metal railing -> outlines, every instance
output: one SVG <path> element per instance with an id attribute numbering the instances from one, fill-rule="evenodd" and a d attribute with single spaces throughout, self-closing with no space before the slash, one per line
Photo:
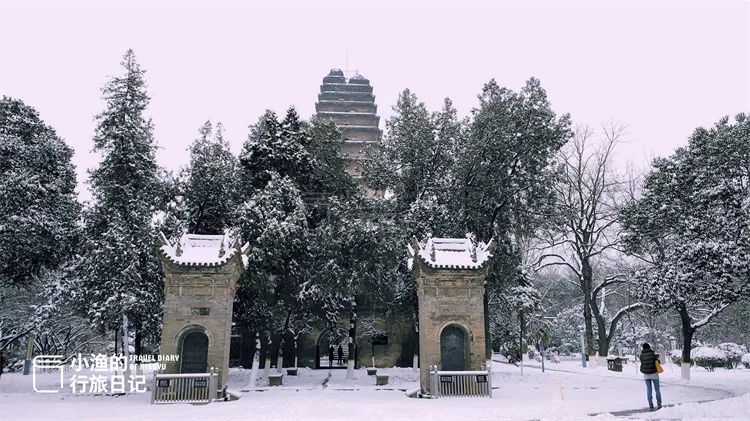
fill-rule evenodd
<path id="1" fill-rule="evenodd" d="M 491 373 L 488 371 L 438 371 L 437 366 L 430 366 L 430 384 L 431 394 L 436 397 L 473 397 L 477 396 L 486 397 L 492 397 L 492 384 Z"/>
<path id="2" fill-rule="evenodd" d="M 215 368 L 211 368 L 208 373 L 161 374 L 154 374 L 154 384 L 153 382 L 151 404 L 188 403 L 194 404 L 203 403 L 207 404 L 216 399 L 217 391 L 218 374 Z"/>

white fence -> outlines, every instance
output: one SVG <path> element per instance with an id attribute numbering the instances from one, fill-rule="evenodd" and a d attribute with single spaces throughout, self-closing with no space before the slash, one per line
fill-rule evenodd
<path id="1" fill-rule="evenodd" d="M 436 397 L 472 397 L 476 396 L 485 397 L 492 397 L 492 388 L 491 375 L 489 371 L 438 371 L 436 366 L 430 366 L 430 387 L 432 395 Z"/>
<path id="2" fill-rule="evenodd" d="M 209 373 L 162 374 L 155 374 L 151 402 L 153 404 L 188 403 L 194 404 L 201 403 L 209 403 L 216 399 L 218 376 L 215 369 L 211 368 Z"/>

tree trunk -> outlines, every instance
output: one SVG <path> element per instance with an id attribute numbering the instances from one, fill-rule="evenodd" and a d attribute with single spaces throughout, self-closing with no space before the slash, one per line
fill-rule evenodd
<path id="1" fill-rule="evenodd" d="M 133 327 L 135 328 L 134 349 L 135 355 L 139 358 L 142 352 L 142 329 L 140 328 L 140 324 L 137 324 Z"/>
<path id="2" fill-rule="evenodd" d="M 291 311 L 287 311 L 287 316 L 284 324 L 284 328 L 280 334 L 279 346 L 277 358 L 277 366 L 276 371 L 280 374 L 283 370 L 284 347 L 286 346 L 286 335 L 289 328 L 291 313 Z"/>
<path id="3" fill-rule="evenodd" d="M 282 332 L 281 335 L 279 342 L 278 354 L 277 355 L 276 371 L 277 373 L 281 373 L 283 369 L 283 348 L 285 345 L 285 339 L 284 341 L 285 332 Z"/>
<path id="4" fill-rule="evenodd" d="M 590 301 L 591 308 L 590 309 L 593 315 L 597 325 L 597 335 L 598 339 L 597 342 L 598 356 L 606 358 L 608 354 L 610 341 L 607 332 L 606 321 L 596 304 L 595 299 Z M 600 363 L 602 362 L 600 357 Z"/>
<path id="5" fill-rule="evenodd" d="M 526 348 L 524 339 L 525 333 L 525 321 L 524 312 L 519 312 L 520 327 L 519 350 L 520 354 L 526 354 L 527 349 Z"/>
<path id="6" fill-rule="evenodd" d="M 126 382 L 130 380 L 130 374 L 131 376 L 130 367 L 129 339 L 128 326 L 128 318 L 126 313 L 122 313 L 122 338 L 123 354 L 125 358 L 125 367 L 124 374 Z"/>
<path id="7" fill-rule="evenodd" d="M 597 331 L 598 339 L 598 364 L 605 367 L 607 363 L 606 359 L 608 355 L 609 347 L 610 343 L 608 337 L 606 333 L 606 326 L 604 318 L 600 315 L 596 318 L 597 322 L 598 333 Z"/>
<path id="8" fill-rule="evenodd" d="M 688 312 L 684 305 L 677 308 L 681 320 L 682 328 L 683 343 L 681 367 L 681 378 L 684 380 L 689 380 L 690 378 L 691 353 L 692 339 L 695 329 L 691 327 L 691 321 Z"/>
<path id="9" fill-rule="evenodd" d="M 356 344 L 355 342 L 356 334 L 356 302 L 353 300 L 351 304 L 350 326 L 349 330 L 348 345 L 347 370 L 346 379 L 354 379 L 355 351 Z"/>
<path id="10" fill-rule="evenodd" d="M 489 306 L 488 295 L 485 288 L 483 301 L 484 313 L 484 322 L 485 338 L 486 370 L 491 371 L 492 352 L 491 335 L 490 327 L 489 310 Z"/>
<path id="11" fill-rule="evenodd" d="M 268 380 L 269 379 L 271 364 L 271 356 L 272 340 L 272 336 L 269 332 L 266 335 L 266 355 L 264 367 L 264 378 Z"/>
<path id="12" fill-rule="evenodd" d="M 294 335 L 293 351 L 294 359 L 294 368 L 297 369 L 298 367 L 298 341 L 299 333 L 297 330 Z"/>
<path id="13" fill-rule="evenodd" d="M 255 383 L 259 369 L 260 361 L 259 363 L 260 349 L 260 337 L 258 332 L 255 332 L 255 347 L 253 357 L 250 379 L 248 385 L 248 389 L 252 391 L 255 387 Z"/>
<path id="14" fill-rule="evenodd" d="M 139 323 L 134 325 L 135 331 L 135 338 L 134 349 L 136 357 L 136 368 L 137 366 L 136 374 L 142 374 L 141 367 L 142 338 L 142 330 Z"/>
<path id="15" fill-rule="evenodd" d="M 584 317 L 585 329 L 586 351 L 587 355 L 592 356 L 594 355 L 594 346 L 592 318 L 591 308 L 592 304 L 592 294 L 593 274 L 591 266 L 587 256 L 581 256 L 581 289 L 584 295 Z"/>
<path id="16" fill-rule="evenodd" d="M 584 335 L 586 348 L 585 353 L 590 356 L 594 355 L 593 338 L 593 330 L 591 308 L 591 298 L 590 293 L 584 292 Z"/>

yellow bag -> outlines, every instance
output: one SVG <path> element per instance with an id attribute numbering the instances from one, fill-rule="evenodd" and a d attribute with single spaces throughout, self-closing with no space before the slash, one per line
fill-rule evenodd
<path id="1" fill-rule="evenodd" d="M 663 373 L 664 371 L 664 370 L 661 365 L 659 361 L 657 359 L 655 362 L 656 369 L 658 374 L 659 373 Z"/>

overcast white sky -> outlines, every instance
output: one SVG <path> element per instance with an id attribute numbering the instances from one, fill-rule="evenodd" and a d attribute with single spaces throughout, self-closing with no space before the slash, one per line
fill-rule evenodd
<path id="1" fill-rule="evenodd" d="M 685 141 L 696 125 L 710 125 L 723 115 L 750 111 L 750 5 L 747 1 L 663 2 L 431 2 L 417 3 L 309 2 L 255 3 L 235 1 L 195 2 L 41 2 L 0 0 L 0 94 L 18 97 L 37 109 L 43 118 L 75 149 L 80 182 L 98 159 L 91 154 L 94 115 L 103 110 L 100 91 L 108 76 L 121 73 L 119 62 L 126 49 L 133 48 L 142 67 L 146 69 L 156 139 L 161 148 L 158 157 L 161 165 L 174 170 L 187 163 L 187 148 L 204 120 L 222 121 L 235 152 L 239 151 L 251 125 L 267 107 L 281 113 L 293 103 L 305 118 L 312 114 L 322 78 L 333 67 L 349 66 L 372 80 L 383 127 L 399 92 L 408 86 L 432 109 L 438 109 L 445 96 L 452 98 L 460 113 L 466 116 L 477 103 L 476 97 L 484 83 L 493 77 L 502 85 L 518 90 L 529 76 L 539 77 L 558 115 L 569 111 L 576 122 L 597 125 L 613 118 L 629 125 L 629 143 L 620 148 L 620 160 L 646 164 L 654 155 L 666 155 Z"/>

